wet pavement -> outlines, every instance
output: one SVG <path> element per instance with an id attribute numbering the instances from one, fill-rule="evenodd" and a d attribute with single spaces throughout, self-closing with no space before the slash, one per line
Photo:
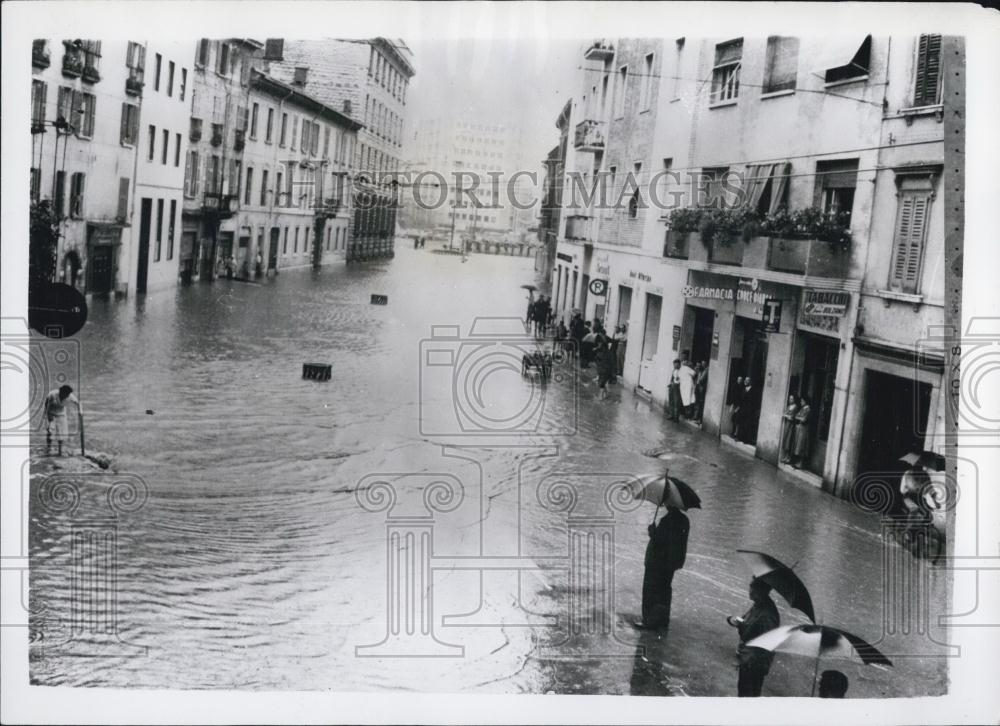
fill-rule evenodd
<path id="1" fill-rule="evenodd" d="M 571 363 L 558 363 L 551 383 L 520 375 L 517 342 L 492 347 L 495 336 L 470 337 L 476 316 L 522 317 L 533 260 L 477 255 L 469 259 L 401 248 L 395 260 L 363 266 L 285 272 L 258 285 L 222 280 L 124 303 L 95 301 L 79 341 L 88 444 L 112 454 L 124 479 L 100 473 L 82 487 L 76 509 L 52 507 L 52 492 L 36 492 L 31 511 L 32 682 L 46 685 L 662 695 L 736 695 L 735 633 L 724 617 L 746 611 L 748 575 L 734 549 L 760 549 L 792 564 L 812 593 L 818 620 L 866 637 L 894 660 L 893 669 L 830 660 L 851 679 L 850 696 L 865 697 L 945 693 L 947 661 L 935 615 L 945 611 L 945 578 L 882 537 L 878 518 L 665 417 L 619 385 L 601 402 L 590 373 L 576 378 Z M 692 512 L 688 562 L 675 578 L 670 635 L 635 632 L 626 623 L 638 616 L 646 533 L 654 508 L 617 497 L 621 481 L 665 467 L 640 453 L 655 446 L 671 451 L 670 472 L 696 486 L 704 508 Z M 779 655 L 764 686 L 764 695 L 809 695 L 814 662 L 801 656 Z M 115 599 L 89 596 L 85 585 L 106 570 L 115 574 Z M 113 514 L 115 561 L 106 556 L 108 540 L 88 539 L 80 532 L 106 525 Z M 331 382 L 302 380 L 303 362 L 331 364 Z M 430 340 L 433 326 L 460 326 L 459 339 L 441 337 Z M 805 621 L 776 596 L 783 623 Z M 389 295 L 388 306 L 370 305 L 372 293 Z"/>

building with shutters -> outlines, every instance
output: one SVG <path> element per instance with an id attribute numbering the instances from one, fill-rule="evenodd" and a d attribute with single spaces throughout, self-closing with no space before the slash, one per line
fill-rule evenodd
<path id="1" fill-rule="evenodd" d="M 264 56 L 266 74 L 279 81 L 295 86 L 325 105 L 360 123 L 353 151 L 353 177 L 350 231 L 347 253 L 347 261 L 389 256 L 393 253 L 399 190 L 387 176 L 400 171 L 409 80 L 415 74 L 412 51 L 399 39 L 375 38 L 354 40 L 335 39 L 313 40 L 267 39 Z"/>
<path id="2" fill-rule="evenodd" d="M 657 402 L 667 405 L 671 364 L 677 358 L 707 363 L 708 381 L 699 425 L 731 445 L 844 497 L 861 474 L 891 469 L 904 452 L 939 447 L 944 425 L 943 346 L 925 345 L 918 357 L 914 344 L 944 322 L 944 216 L 940 181 L 943 161 L 942 59 L 960 57 L 961 47 L 939 36 L 877 37 L 811 39 L 784 37 L 594 41 L 581 49 L 582 70 L 570 113 L 571 141 L 565 164 L 587 190 L 603 179 L 610 204 L 572 194 L 574 180 L 567 177 L 552 286 L 558 316 L 579 308 L 587 318 L 630 325 L 623 374 L 626 384 Z M 789 396 L 809 398 L 808 451 L 796 469 L 785 463 L 783 414 Z M 586 292 L 593 278 L 607 280 L 607 294 L 599 298 Z"/>

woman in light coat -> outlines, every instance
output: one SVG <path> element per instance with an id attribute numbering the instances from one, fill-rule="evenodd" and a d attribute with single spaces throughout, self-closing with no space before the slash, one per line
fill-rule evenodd
<path id="1" fill-rule="evenodd" d="M 799 400 L 800 406 L 798 411 L 795 415 L 795 430 L 793 438 L 793 445 L 792 466 L 796 468 L 801 468 L 809 454 L 809 425 L 811 414 L 811 410 L 807 396 L 800 396 Z"/>

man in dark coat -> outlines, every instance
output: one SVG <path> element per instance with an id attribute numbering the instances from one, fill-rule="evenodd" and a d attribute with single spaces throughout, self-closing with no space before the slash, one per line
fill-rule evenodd
<path id="1" fill-rule="evenodd" d="M 769 671 L 774 653 L 763 649 L 746 646 L 747 642 L 780 626 L 780 618 L 776 607 L 769 594 L 772 586 L 755 578 L 750 583 L 749 595 L 754 605 L 741 617 L 728 617 L 727 622 L 738 629 L 740 641 L 738 648 L 739 669 L 738 682 L 738 697 L 760 697 L 764 679 Z"/>
<path id="2" fill-rule="evenodd" d="M 659 523 L 649 525 L 650 538 L 646 550 L 642 597 L 642 621 L 633 623 L 637 629 L 657 629 L 665 633 L 669 627 L 672 597 L 672 580 L 675 572 L 683 567 L 686 557 L 687 545 L 690 526 L 688 518 L 681 510 L 668 505 L 664 516 Z"/>

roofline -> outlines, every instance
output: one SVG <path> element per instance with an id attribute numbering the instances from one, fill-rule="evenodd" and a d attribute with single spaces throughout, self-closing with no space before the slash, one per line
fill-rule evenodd
<path id="1" fill-rule="evenodd" d="M 258 50 L 262 49 L 265 47 L 264 43 L 253 39 L 247 38 L 230 38 L 229 41 L 245 45 Z"/>
<path id="2" fill-rule="evenodd" d="M 364 127 L 363 124 L 313 97 L 291 86 L 265 74 L 253 68 L 251 79 L 251 87 L 273 95 L 279 99 L 291 99 L 300 105 L 327 117 L 340 125 L 356 131 Z"/>
<path id="3" fill-rule="evenodd" d="M 409 49 L 401 40 L 395 42 L 383 37 L 378 37 L 369 41 L 373 44 L 377 44 L 382 49 L 393 57 L 396 62 L 403 66 L 408 78 L 412 78 L 415 74 L 415 70 L 412 64 L 403 55 L 397 48 L 397 46 Z"/>

